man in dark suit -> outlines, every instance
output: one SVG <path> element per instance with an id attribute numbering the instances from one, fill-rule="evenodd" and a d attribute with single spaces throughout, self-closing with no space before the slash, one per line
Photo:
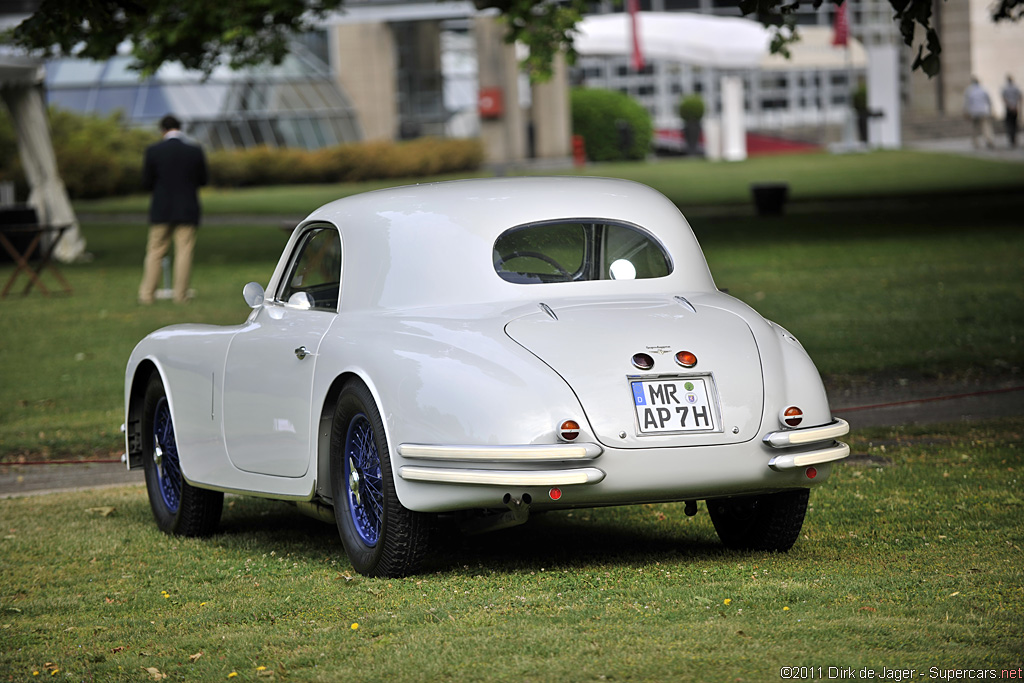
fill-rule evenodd
<path id="1" fill-rule="evenodd" d="M 150 227 L 143 276 L 138 295 L 139 303 L 152 304 L 161 272 L 161 262 L 173 238 L 174 246 L 173 294 L 175 302 L 181 303 L 187 301 L 196 233 L 200 218 L 198 189 L 207 183 L 208 177 L 205 156 L 201 148 L 185 140 L 180 130 L 181 122 L 169 113 L 161 119 L 160 126 L 163 131 L 163 140 L 148 147 L 145 153 L 142 181 L 144 188 L 152 191 L 149 215 Z"/>

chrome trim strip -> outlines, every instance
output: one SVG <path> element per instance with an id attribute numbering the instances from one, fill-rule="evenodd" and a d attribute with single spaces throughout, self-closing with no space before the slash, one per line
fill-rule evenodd
<path id="1" fill-rule="evenodd" d="M 849 423 L 839 418 L 834 418 L 832 422 L 827 425 L 799 429 L 778 431 L 769 433 L 762 439 L 766 444 L 774 448 L 783 448 L 836 439 L 849 433 Z"/>
<path id="2" fill-rule="evenodd" d="M 600 445 L 593 443 L 561 443 L 555 444 L 500 446 L 469 446 L 447 445 L 401 444 L 398 449 L 399 455 L 412 459 L 489 462 L 539 462 L 577 460 L 589 460 L 597 457 L 604 451 Z"/>
<path id="3" fill-rule="evenodd" d="M 534 471 L 483 470 L 402 466 L 399 470 L 399 475 L 403 480 L 443 483 L 508 486 L 561 486 L 579 484 L 595 484 L 605 479 L 605 472 L 595 468 L 585 468 L 566 470 Z"/>
<path id="4" fill-rule="evenodd" d="M 846 458 L 850 453 L 850 447 L 842 442 L 835 442 L 836 445 L 825 449 L 808 452 L 775 456 L 768 462 L 768 466 L 775 471 L 783 471 L 836 461 Z"/>
<path id="5" fill-rule="evenodd" d="M 676 301 L 688 310 L 693 313 L 697 313 L 697 309 L 684 297 L 678 295 L 674 297 Z"/>

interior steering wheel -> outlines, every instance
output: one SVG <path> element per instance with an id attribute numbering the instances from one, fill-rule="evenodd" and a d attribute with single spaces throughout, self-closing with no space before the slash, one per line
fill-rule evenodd
<path id="1" fill-rule="evenodd" d="M 506 261 L 518 258 L 534 258 L 545 262 L 557 270 L 560 275 L 568 280 L 572 278 L 572 274 L 553 258 L 546 254 L 534 251 L 516 250 L 503 255 L 498 255 L 499 261 L 496 265 L 501 267 Z"/>

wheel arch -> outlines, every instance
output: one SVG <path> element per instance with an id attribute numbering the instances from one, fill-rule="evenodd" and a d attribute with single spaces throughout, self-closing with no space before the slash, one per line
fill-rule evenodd
<path id="1" fill-rule="evenodd" d="M 330 478 L 331 445 L 335 414 L 339 397 L 344 387 L 351 383 L 361 383 L 370 393 L 383 420 L 389 451 L 387 455 L 391 459 L 391 440 L 388 427 L 388 423 L 383 410 L 380 396 L 373 383 L 361 373 L 354 371 L 346 371 L 336 376 L 324 396 L 317 427 L 316 446 L 316 492 L 319 497 L 332 502 Z"/>
<path id="2" fill-rule="evenodd" d="M 143 465 L 143 448 L 142 417 L 143 403 L 147 387 L 153 375 L 159 375 L 167 392 L 167 382 L 158 365 L 152 359 L 144 358 L 139 362 L 134 371 L 127 395 L 125 423 L 126 441 L 126 452 L 129 470 L 141 469 Z M 168 393 L 168 400 L 171 400 Z"/>

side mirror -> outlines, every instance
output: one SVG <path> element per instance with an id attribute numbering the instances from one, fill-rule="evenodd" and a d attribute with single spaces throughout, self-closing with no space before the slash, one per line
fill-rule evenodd
<path id="1" fill-rule="evenodd" d="M 260 307 L 264 303 L 265 293 L 263 288 L 258 282 L 250 282 L 243 287 L 243 297 L 246 303 L 253 309 Z"/>
<path id="2" fill-rule="evenodd" d="M 301 310 L 308 310 L 312 308 L 314 303 L 312 297 L 306 292 L 300 291 L 292 294 L 288 299 L 287 304 L 289 307 Z"/>

